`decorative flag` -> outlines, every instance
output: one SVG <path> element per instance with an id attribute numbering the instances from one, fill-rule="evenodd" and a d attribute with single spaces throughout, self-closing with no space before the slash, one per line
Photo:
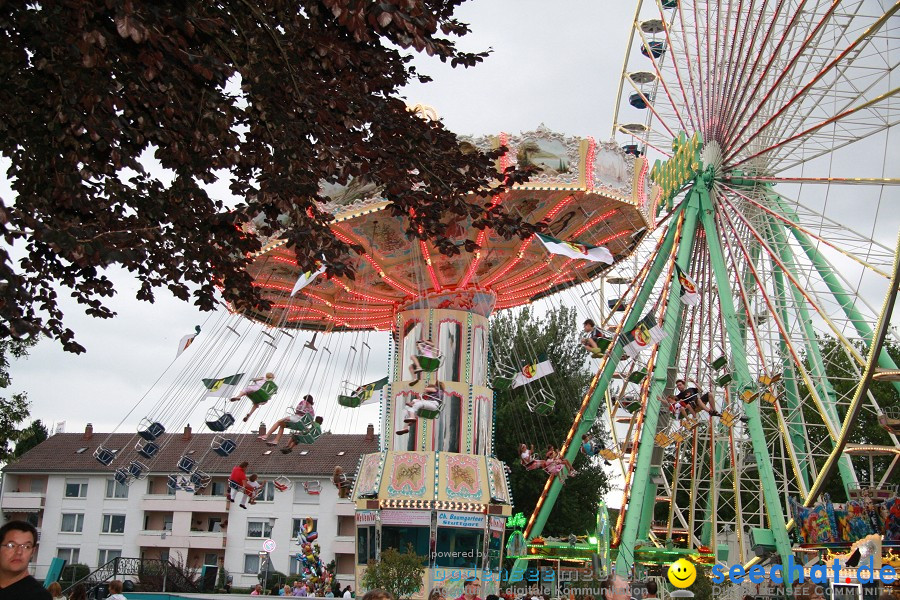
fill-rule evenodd
<path id="1" fill-rule="evenodd" d="M 633 330 L 622 337 L 625 344 L 624 350 L 627 355 L 632 358 L 638 357 L 643 350 L 662 341 L 666 336 L 664 330 L 657 324 L 655 319 L 652 314 L 647 314 L 637 325 Z"/>
<path id="2" fill-rule="evenodd" d="M 387 385 L 388 381 L 388 377 L 385 377 L 376 381 L 359 387 L 354 393 L 355 396 L 362 397 L 362 405 L 370 404 L 378 400 L 378 396 L 375 396 L 375 392 L 379 391 Z"/>
<path id="3" fill-rule="evenodd" d="M 194 340 L 201 330 L 200 326 L 195 326 L 195 333 L 186 335 L 181 339 L 179 343 L 177 352 L 176 357 L 177 358 L 192 344 Z"/>
<path id="4" fill-rule="evenodd" d="M 238 384 L 244 375 L 243 373 L 219 379 L 201 379 L 208 392 L 203 397 L 225 397 Z"/>
<path id="5" fill-rule="evenodd" d="M 676 263 L 675 265 L 676 271 L 681 290 L 680 297 L 683 304 L 690 306 L 696 306 L 700 304 L 700 296 L 698 287 L 695 281 L 688 276 Z"/>
<path id="6" fill-rule="evenodd" d="M 549 360 L 545 360 L 534 364 L 529 364 L 523 367 L 521 371 L 513 378 L 512 388 L 520 387 L 554 372 L 551 362 Z"/>
<path id="7" fill-rule="evenodd" d="M 325 267 L 323 264 L 316 272 L 305 272 L 300 275 L 294 286 L 290 295 L 291 297 L 295 296 L 298 292 L 310 283 L 319 275 L 325 271 Z"/>
<path id="8" fill-rule="evenodd" d="M 583 259 L 595 262 L 602 262 L 608 264 L 612 264 L 614 260 L 613 256 L 606 247 L 599 246 L 593 246 L 576 242 L 563 241 L 555 238 L 540 234 L 536 234 L 547 250 L 552 254 L 561 255 L 576 259 Z"/>

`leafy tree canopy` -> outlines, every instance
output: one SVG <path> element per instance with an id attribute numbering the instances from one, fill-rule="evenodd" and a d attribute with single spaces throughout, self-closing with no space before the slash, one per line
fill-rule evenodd
<path id="1" fill-rule="evenodd" d="M 11 457 L 9 445 L 18 439 L 20 434 L 18 425 L 30 415 L 26 392 L 13 393 L 9 398 L 0 395 L 0 461 L 5 461 Z M 11 385 L 12 380 L 9 372 L 10 360 L 27 356 L 28 349 L 36 343 L 36 339 L 30 338 L 25 340 L 0 340 L 0 393 Z"/>
<path id="2" fill-rule="evenodd" d="M 491 227 L 506 237 L 529 235 L 535 227 L 466 194 L 482 191 L 496 179 L 509 183 L 523 179 L 521 170 L 499 175 L 494 164 L 501 150 L 486 154 L 459 145 L 456 137 L 440 124 L 412 115 L 396 92 L 412 79 L 428 80 L 410 65 L 411 51 L 424 52 L 454 65 L 475 66 L 487 54 L 460 52 L 453 42 L 470 30 L 453 15 L 464 0 L 387 0 L 379 3 L 338 0 L 247 1 L 49 0 L 37 3 L 5 2 L 0 9 L 0 103 L 5 109 L 0 131 L 0 154 L 11 162 L 7 173 L 15 198 L 0 198 L 0 235 L 15 252 L 0 247 L 0 338 L 43 332 L 74 352 L 84 351 L 65 324 L 57 299 L 57 286 L 64 285 L 91 316 L 107 318 L 115 315 L 102 301 L 116 292 L 103 269 L 114 264 L 126 268 L 141 282 L 137 297 L 150 302 L 160 286 L 208 311 L 215 306 L 216 288 L 239 309 L 261 304 L 245 268 L 249 254 L 261 248 L 259 238 L 281 232 L 306 270 L 323 258 L 331 275 L 352 277 L 352 249 L 332 235 L 319 184 L 373 183 L 392 204 L 394 215 L 408 219 L 407 234 L 434 240 L 442 252 L 452 254 L 475 248 L 474 240 L 448 240 L 442 218 L 449 213 L 471 216 L 475 228 Z M 233 206 L 209 195 L 206 185 L 225 179 L 238 200 Z M 146 171 L 144 165 L 151 156 L 166 170 L 163 176 Z"/>
<path id="3" fill-rule="evenodd" d="M 517 368 L 545 357 L 552 362 L 554 373 L 524 386 L 497 393 L 496 438 L 496 455 L 513 468 L 510 477 L 515 509 L 528 516 L 533 512 L 548 476 L 541 470 L 526 471 L 519 465 L 518 444 L 533 445 L 542 456 L 549 443 L 560 449 L 570 429 L 591 377 L 585 362 L 586 354 L 579 341 L 580 328 L 575 310 L 564 307 L 552 309 L 542 316 L 531 306 L 516 313 L 504 311 L 492 318 L 492 355 L 494 362 Z M 608 479 L 600 464 L 588 460 L 582 452 L 573 463 L 578 475 L 567 480 L 544 530 L 545 535 L 564 537 L 570 534 L 592 534 L 596 526 L 596 514 L 598 503 L 609 490 Z M 543 385 L 556 401 L 554 411 L 546 416 L 537 416 L 526 407 L 527 397 Z M 606 434 L 599 418 L 591 429 L 595 441 L 603 441 Z"/>
<path id="4" fill-rule="evenodd" d="M 18 433 L 16 440 L 14 451 L 12 453 L 12 458 L 18 458 L 31 449 L 48 439 L 49 435 L 48 429 L 44 426 L 41 419 L 33 420 L 30 425 Z"/>
<path id="5" fill-rule="evenodd" d="M 370 561 L 363 577 L 362 584 L 366 590 L 380 589 L 388 592 L 397 600 L 404 600 L 419 592 L 422 587 L 424 570 L 423 563 L 424 557 L 417 555 L 411 543 L 404 554 L 392 548 L 383 550 L 379 561 Z"/>

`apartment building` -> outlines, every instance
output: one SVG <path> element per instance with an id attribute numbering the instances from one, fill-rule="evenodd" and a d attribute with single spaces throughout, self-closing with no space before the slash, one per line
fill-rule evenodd
<path id="1" fill-rule="evenodd" d="M 255 585 L 260 568 L 268 556 L 269 568 L 286 573 L 298 573 L 296 534 L 305 518 L 313 518 L 324 563 L 334 559 L 338 578 L 342 585 L 354 585 L 355 551 L 355 504 L 340 497 L 330 478 L 336 465 L 354 474 L 361 455 L 378 451 L 378 439 L 371 424 L 364 435 L 323 434 L 314 444 L 298 446 L 287 456 L 256 439 L 256 434 L 229 435 L 238 446 L 227 458 L 210 451 L 216 435 L 193 433 L 189 425 L 181 433 L 166 433 L 157 441 L 161 448 L 154 460 L 144 460 L 150 472 L 126 486 L 114 480 L 114 468 L 127 465 L 135 457 L 136 434 L 95 434 L 89 424 L 84 433 L 55 435 L 4 468 L 0 504 L 4 520 L 26 519 L 39 529 L 39 545 L 32 570 L 39 579 L 45 575 L 54 556 L 95 568 L 118 556 L 184 560 L 190 566 L 217 565 L 234 577 L 234 586 Z M 237 503 L 227 506 L 225 495 L 232 466 L 246 460 L 250 463 L 247 473 L 257 473 L 265 483 L 255 503 L 242 510 Z M 169 487 L 169 475 L 179 474 L 178 462 L 184 456 L 192 457 L 212 480 L 204 489 L 191 491 Z M 117 458 L 110 467 L 102 466 L 92 455 L 100 444 L 116 452 Z M 266 539 L 276 542 L 276 549 L 268 555 L 261 553 Z M 280 490 L 273 480 L 290 481 L 289 490 Z"/>

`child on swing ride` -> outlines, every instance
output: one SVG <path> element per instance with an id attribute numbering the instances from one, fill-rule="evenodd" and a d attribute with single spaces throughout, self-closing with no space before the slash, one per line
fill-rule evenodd
<path id="1" fill-rule="evenodd" d="M 271 395 L 278 388 L 274 383 L 275 374 L 270 372 L 266 374 L 264 378 L 256 378 L 251 380 L 251 384 L 235 397 L 231 398 L 230 402 L 237 402 L 244 396 L 251 397 L 252 407 L 250 413 L 244 417 L 243 421 L 247 422 L 252 415 L 261 405 L 266 404 Z M 265 388 L 268 392 L 262 400 L 254 399 L 251 395 Z"/>
<path id="2" fill-rule="evenodd" d="M 582 343 L 589 352 L 595 357 L 598 357 L 603 353 L 597 342 L 598 339 L 606 339 L 606 337 L 602 331 L 597 327 L 592 319 L 586 319 L 583 324 L 584 331 L 582 339 Z"/>
<path id="3" fill-rule="evenodd" d="M 562 484 L 565 480 L 566 476 L 563 472 L 564 467 L 568 469 L 570 476 L 576 474 L 570 462 L 558 453 L 558 452 L 552 444 L 549 444 L 545 456 L 545 470 L 551 475 L 557 475 Z"/>
<path id="4" fill-rule="evenodd" d="M 529 447 L 524 443 L 520 443 L 519 446 L 520 461 L 523 467 L 527 470 L 532 470 L 545 467 L 545 461 L 535 458 L 534 449 L 533 445 Z"/>
<path id="5" fill-rule="evenodd" d="M 256 503 L 255 497 L 262 486 L 265 482 L 258 481 L 258 474 L 252 473 L 244 483 L 243 491 L 244 497 L 239 507 L 246 509 L 246 505 L 248 498 L 251 505 Z"/>
<path id="6" fill-rule="evenodd" d="M 416 385 L 421 380 L 421 374 L 424 370 L 420 364 L 419 357 L 430 358 L 436 358 L 438 355 L 438 348 L 429 340 L 420 340 L 416 342 L 416 353 L 410 356 L 411 363 L 409 367 L 411 374 L 416 377 L 409 385 Z"/>
<path id="7" fill-rule="evenodd" d="M 589 459 L 597 455 L 599 451 L 605 449 L 605 446 L 602 441 L 597 442 L 593 441 L 593 435 L 585 433 L 582 437 L 582 442 L 581 449 Z M 608 466 L 612 465 L 608 461 L 604 459 L 604 464 Z"/>
<path id="8" fill-rule="evenodd" d="M 415 423 L 417 419 L 420 410 L 438 411 L 443 401 L 445 392 L 445 387 L 443 382 L 436 382 L 427 386 L 423 395 L 414 401 L 411 397 L 406 403 L 406 415 L 404 421 L 407 425 L 404 429 L 396 431 L 396 435 L 404 435 L 409 433 L 409 429 L 408 424 Z"/>
<path id="9" fill-rule="evenodd" d="M 285 429 L 296 423 L 303 421 L 309 423 L 313 422 L 315 416 L 313 404 L 313 396 L 306 394 L 294 410 L 294 414 L 286 417 L 276 422 L 269 430 L 266 434 L 258 436 L 258 439 L 265 442 L 270 446 L 278 446 Z M 278 429 L 275 439 L 270 442 L 267 438 Z"/>

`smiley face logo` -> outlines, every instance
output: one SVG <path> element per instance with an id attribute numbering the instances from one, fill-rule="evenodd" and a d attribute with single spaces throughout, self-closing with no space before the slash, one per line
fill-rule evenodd
<path id="1" fill-rule="evenodd" d="M 696 579 L 696 569 L 694 565 L 687 560 L 682 558 L 671 564 L 668 571 L 668 578 L 672 585 L 678 588 L 686 588 L 692 585 Z"/>

